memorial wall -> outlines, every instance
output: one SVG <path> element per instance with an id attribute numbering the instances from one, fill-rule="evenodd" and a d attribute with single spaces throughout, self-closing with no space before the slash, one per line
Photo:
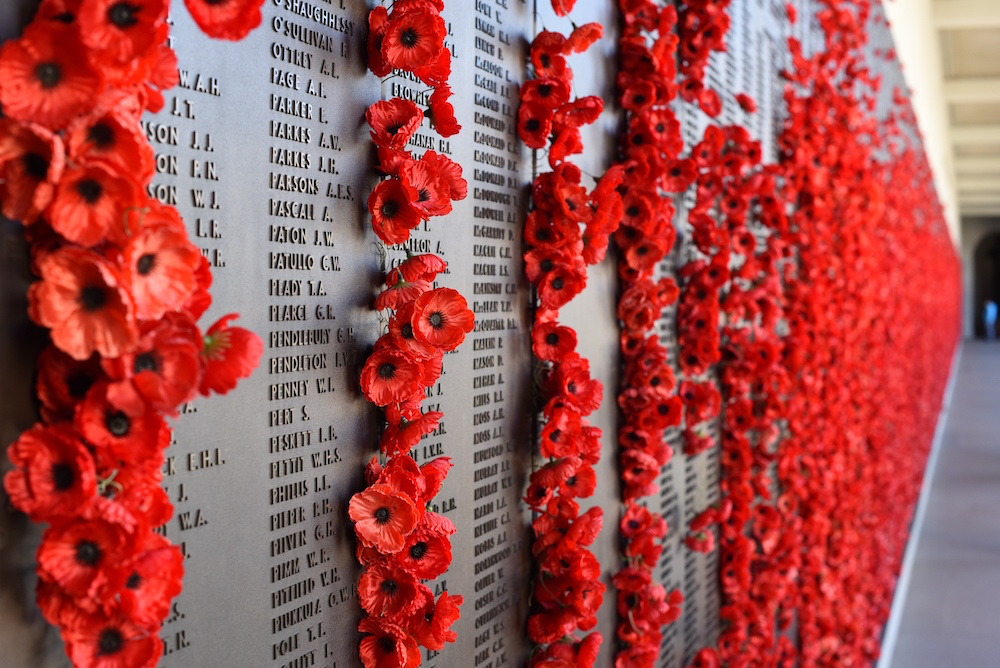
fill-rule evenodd
<path id="1" fill-rule="evenodd" d="M 162 112 L 143 115 L 142 128 L 156 152 L 156 173 L 147 195 L 177 208 L 214 275 L 209 321 L 233 310 L 265 343 L 258 371 L 227 396 L 197 400 L 181 408 L 162 474 L 175 516 L 159 530 L 184 553 L 184 587 L 163 626 L 161 666 L 358 666 L 358 565 L 346 503 L 363 485 L 363 467 L 378 450 L 377 410 L 359 393 L 359 369 L 386 324 L 371 307 L 385 272 L 406 258 L 405 252 L 438 254 L 449 266 L 435 284 L 460 290 L 475 315 L 475 328 L 460 348 L 446 355 L 440 380 L 428 390 L 424 410 L 440 410 L 446 417 L 411 453 L 419 465 L 437 456 L 451 457 L 455 466 L 431 508 L 456 523 L 451 569 L 429 587 L 465 595 L 457 641 L 439 653 L 425 650 L 424 665 L 519 666 L 530 649 L 524 636 L 529 582 L 528 513 L 520 501 L 532 463 L 531 361 L 528 312 L 531 292 L 523 277 L 522 230 L 533 158 L 516 137 L 517 90 L 526 73 L 526 50 L 534 29 L 533 5 L 516 0 L 449 3 L 442 15 L 447 22 L 458 136 L 442 140 L 425 121 L 406 147 L 417 155 L 433 149 L 462 165 L 470 194 L 433 228 L 423 223 L 401 250 L 384 248 L 372 233 L 365 201 L 375 181 L 375 156 L 363 115 L 373 101 L 397 96 L 425 106 L 430 91 L 414 77 L 400 72 L 381 81 L 365 69 L 368 4 L 354 0 L 306 3 L 267 0 L 261 25 L 238 43 L 211 40 L 199 30 L 178 0 L 170 21 L 170 44 L 179 56 L 179 85 L 166 93 Z M 4 609 L 3 644 L 27 653 L 11 665 L 64 665 L 62 645 L 33 607 L 33 548 L 39 529 L 5 512 Z M 28 269 L 19 225 L 5 222 L 4 289 L 13 305 L 4 308 L 4 362 L 21 400 L 5 401 L 4 439 L 9 443 L 32 422 L 30 355 L 20 346 L 39 337 L 23 315 Z M 589 340 L 610 386 L 614 380 L 613 274 L 610 266 L 596 286 L 607 306 Z M 613 119 L 593 132 L 603 146 L 592 169 L 611 159 Z M 615 560 L 615 536 L 607 532 L 602 557 L 609 575 Z M 613 442 L 613 404 L 601 414 L 607 447 Z M 607 91 L 612 60 L 591 64 Z M 618 492 L 609 486 L 593 502 L 612 508 Z M 609 596 L 601 623 L 612 636 L 614 605 Z M 4 16 L 5 35 L 16 34 L 17 18 Z M 28 628 L 42 640 L 30 646 L 21 639 Z M 614 480 L 615 459 L 606 457 L 606 480 Z M 608 7 L 599 18 L 610 24 L 614 8 Z"/>
<path id="2" fill-rule="evenodd" d="M 368 195 L 383 176 L 366 115 L 372 103 L 393 98 L 429 108 L 432 86 L 408 70 L 379 78 L 369 70 L 369 0 L 264 0 L 261 24 L 237 42 L 209 38 L 189 15 L 185 0 L 171 0 L 168 45 L 177 53 L 178 81 L 157 113 L 143 113 L 140 132 L 153 148 L 155 172 L 145 195 L 178 210 L 190 238 L 210 267 L 212 304 L 202 322 L 234 313 L 264 344 L 258 368 L 227 393 L 181 404 L 166 451 L 161 484 L 174 514 L 155 531 L 180 548 L 184 590 L 171 603 L 159 635 L 160 667 L 360 668 L 359 543 L 348 510 L 352 498 L 366 488 L 366 464 L 377 457 L 386 414 L 363 394 L 360 375 L 378 340 L 390 330 L 389 310 L 375 311 L 387 273 L 413 255 L 435 254 L 447 263 L 431 287 L 457 289 L 476 321 L 461 346 L 444 353 L 440 376 L 426 388 L 420 410 L 444 416 L 409 452 L 418 465 L 446 456 L 454 466 L 426 509 L 451 521 L 451 565 L 429 588 L 463 597 L 456 641 L 419 651 L 426 668 L 523 666 L 546 653 L 576 647 L 562 630 L 538 645 L 529 638 L 529 614 L 558 617 L 561 596 L 579 586 L 590 597 L 596 578 L 606 587 L 593 630 L 573 622 L 576 642 L 595 630 L 604 638 L 593 664 L 601 668 L 647 659 L 659 668 L 722 665 L 746 657 L 750 665 L 790 665 L 822 644 L 819 666 L 865 665 L 895 578 L 894 545 L 824 527 L 859 525 L 858 490 L 895 489 L 878 521 L 901 527 L 914 503 L 921 449 L 947 354 L 903 357 L 883 379 L 864 362 L 872 346 L 907 340 L 911 350 L 944 351 L 949 340 L 943 324 L 931 335 L 892 331 L 886 323 L 920 323 L 948 308 L 944 296 L 928 307 L 921 268 L 935 263 L 947 282 L 947 235 L 937 234 L 935 198 L 921 167 L 904 87 L 877 1 L 870 17 L 866 0 L 820 19 L 812 0 L 721 0 L 719 3 L 657 2 L 655 12 L 638 4 L 576 0 L 571 21 L 555 9 L 572 0 L 447 0 L 442 13 L 459 134 L 443 137 L 426 117 L 404 147 L 417 159 L 430 150 L 461 165 L 468 194 L 449 213 L 412 230 L 404 244 L 386 247 L 373 230 Z M 541 137 L 543 148 L 531 150 L 519 138 L 519 87 L 541 69 L 531 62 L 531 41 L 543 30 L 569 32 L 598 23 L 604 34 L 589 48 L 566 47 L 572 72 L 566 96 L 583 100 L 573 112 L 581 120 L 603 99 L 603 112 L 592 123 L 575 119 L 583 148 L 568 160 L 582 171 L 583 195 L 566 195 L 565 208 L 586 199 L 615 161 L 630 155 L 618 193 L 628 193 L 638 172 L 656 200 L 626 214 L 605 259 L 585 269 L 586 288 L 561 309 L 540 309 L 539 291 L 525 277 L 525 220 L 548 188 L 549 150 L 573 132 Z M 579 455 L 574 449 L 544 460 L 538 453 L 549 388 L 545 380 L 562 361 L 532 356 L 532 327 L 538 314 L 574 329 L 577 351 L 604 387 L 599 409 L 571 409 L 601 430 L 592 496 L 574 497 L 574 480 L 533 485 L 549 495 L 545 513 L 531 513 L 524 500 L 531 474 Z M 28 293 L 39 258 L 31 255 L 22 223 L 0 217 L 0 446 L 15 441 L 40 418 L 35 361 L 48 339 L 30 319 Z M 0 663 L 5 668 L 70 666 L 59 631 L 44 620 L 36 602 L 36 555 L 44 529 L 0 491 Z M 603 530 L 569 548 L 581 573 L 561 581 L 563 591 L 536 596 L 549 566 L 533 554 L 532 524 L 563 503 L 574 520 L 591 508 L 603 509 Z M 854 322 L 853 302 L 840 300 L 845 275 L 860 294 L 877 267 L 898 289 L 865 296 L 871 323 Z M 20 35 L 40 0 L 6 0 L 0 4 L 0 42 Z M 868 70 L 831 45 L 865 43 L 864 59 L 889 84 L 869 102 Z M 906 152 L 865 133 L 865 105 Z M 659 260 L 638 271 L 629 255 L 647 235 Z M 817 183 L 864 191 L 841 211 Z M 625 507 L 648 520 L 636 538 L 619 526 Z M 637 276 L 651 286 L 638 307 L 623 296 Z M 700 326 L 684 327 L 685 307 L 705 299 Z M 697 383 L 708 400 L 680 399 L 682 381 Z M 857 603 L 859 624 L 839 613 L 839 596 Z M 882 425 L 908 434 L 904 448 L 894 451 Z M 924 379 L 920 390 L 894 392 L 890 380 Z M 849 383 L 868 403 L 830 399 Z M 723 211 L 722 195 L 739 191 L 738 215 Z M 645 77 L 657 83 L 627 91 L 615 83 Z M 815 106 L 826 114 L 790 122 L 794 111 Z M 827 48 L 834 55 L 811 73 L 808 59 Z M 696 157 L 693 148 L 714 131 L 719 143 Z M 652 312 L 640 325 L 626 323 L 627 308 Z M 626 464 L 629 449 L 643 450 L 646 469 Z M 681 351 L 697 348 L 710 362 L 694 365 Z M 540 530 L 534 548 L 568 528 Z M 837 134 L 838 148 L 828 151 L 815 138 Z M 847 489 L 838 508 L 826 491 Z M 821 379 L 833 375 L 844 380 L 835 391 Z M 847 433 L 857 449 L 842 461 Z M 914 289 L 914 298 L 880 298 Z M 16 467 L 0 457 L 0 475 Z"/>

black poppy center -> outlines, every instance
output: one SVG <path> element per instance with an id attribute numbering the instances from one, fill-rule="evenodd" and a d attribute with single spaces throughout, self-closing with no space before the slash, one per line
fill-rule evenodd
<path id="1" fill-rule="evenodd" d="M 146 276 L 151 272 L 155 265 L 155 255 L 147 253 L 141 256 L 138 261 L 136 267 L 140 275 Z"/>
<path id="2" fill-rule="evenodd" d="M 543 67 L 544 68 L 549 68 L 551 61 L 549 54 L 542 53 L 540 57 L 540 61 Z"/>
<path id="3" fill-rule="evenodd" d="M 91 179 L 85 179 L 76 184 L 76 188 L 81 197 L 89 204 L 94 204 L 100 199 L 103 189 L 101 185 L 98 181 Z"/>
<path id="4" fill-rule="evenodd" d="M 119 411 L 112 413 L 106 413 L 105 422 L 106 427 L 111 434 L 117 437 L 122 437 L 128 434 L 130 427 L 130 421 L 127 415 Z"/>
<path id="5" fill-rule="evenodd" d="M 426 542 L 422 541 L 417 542 L 410 547 L 409 552 L 410 557 L 415 560 L 419 560 L 423 558 L 427 551 L 428 547 Z"/>
<path id="6" fill-rule="evenodd" d="M 394 217 L 399 212 L 399 204 L 394 200 L 388 200 L 382 204 L 380 211 L 383 217 L 390 218 Z"/>
<path id="7" fill-rule="evenodd" d="M 639 215 L 641 209 L 637 205 L 633 205 L 628 208 L 626 212 L 629 217 L 635 217 Z"/>
<path id="8" fill-rule="evenodd" d="M 644 137 L 640 134 L 634 134 L 631 140 L 633 145 L 638 146 L 644 144 Z"/>
<path id="9" fill-rule="evenodd" d="M 37 180 L 45 180 L 47 176 L 49 165 L 49 161 L 43 156 L 37 153 L 29 152 L 22 157 L 22 163 L 27 174 Z"/>
<path id="10" fill-rule="evenodd" d="M 628 524 L 630 528 L 634 530 L 639 528 L 640 527 L 640 523 L 636 520 L 630 520 Z"/>
<path id="11" fill-rule="evenodd" d="M 641 245 L 636 248 L 636 253 L 641 256 L 643 256 L 648 253 L 649 248 L 644 245 Z"/>
<path id="12" fill-rule="evenodd" d="M 638 94 L 634 96 L 634 100 L 637 104 L 641 105 L 645 103 L 647 97 L 643 94 Z"/>
<path id="13" fill-rule="evenodd" d="M 386 579 L 381 583 L 380 587 L 381 591 L 387 595 L 391 596 L 397 593 L 398 589 L 398 585 L 396 581 L 390 579 Z"/>
<path id="14" fill-rule="evenodd" d="M 395 377 L 396 367 L 393 363 L 384 363 L 378 367 L 378 375 L 380 379 L 385 380 L 389 380 Z"/>
<path id="15" fill-rule="evenodd" d="M 539 129 L 541 125 L 538 119 L 532 118 L 527 120 L 525 124 L 525 128 L 530 132 L 535 132 Z"/>
<path id="16" fill-rule="evenodd" d="M 52 20 L 62 23 L 67 24 L 72 24 L 75 20 L 75 16 L 72 12 L 66 11 L 68 12 L 63 12 L 52 17 Z"/>
<path id="17" fill-rule="evenodd" d="M 70 465 L 63 463 L 57 463 L 52 465 L 52 478 L 55 489 L 59 491 L 64 491 L 72 487 L 75 478 L 73 469 Z"/>
<path id="18" fill-rule="evenodd" d="M 394 135 L 400 131 L 404 126 L 406 124 L 401 120 L 399 120 L 387 126 L 386 130 L 388 134 Z"/>
<path id="19" fill-rule="evenodd" d="M 575 475 L 569 477 L 566 482 L 567 486 L 572 487 L 576 485 L 577 481 L 577 479 Z"/>
<path id="20" fill-rule="evenodd" d="M 653 387 L 657 387 L 660 383 L 661 382 L 659 377 L 654 376 L 650 381 L 650 386 Z"/>
<path id="21" fill-rule="evenodd" d="M 549 437 L 552 442 L 558 442 L 561 436 L 561 429 L 554 429 L 551 433 Z"/>
<path id="22" fill-rule="evenodd" d="M 669 408 L 665 405 L 662 404 L 657 407 L 657 412 L 661 415 L 667 415 L 669 411 Z"/>
<path id="23" fill-rule="evenodd" d="M 395 651 L 395 641 L 391 637 L 387 636 L 383 636 L 378 639 L 377 643 L 379 648 L 383 653 L 392 655 Z"/>
<path id="24" fill-rule="evenodd" d="M 429 191 L 425 188 L 421 188 L 418 192 L 418 201 L 422 202 L 430 200 L 430 195 Z"/>
<path id="25" fill-rule="evenodd" d="M 389 522 L 390 516 L 390 512 L 388 508 L 383 506 L 377 509 L 374 514 L 375 519 L 378 524 L 383 525 Z"/>
<path id="26" fill-rule="evenodd" d="M 542 260 L 540 264 L 540 268 L 543 272 L 547 272 L 553 269 L 554 265 L 553 261 L 547 257 L 546 259 Z"/>
<path id="27" fill-rule="evenodd" d="M 36 78 L 44 89 L 50 89 L 58 85 L 62 77 L 61 67 L 57 63 L 47 62 L 36 65 L 35 72 Z"/>
<path id="28" fill-rule="evenodd" d="M 107 300 L 107 296 L 103 287 L 97 286 L 85 286 L 80 293 L 80 301 L 83 307 L 86 311 L 93 312 L 102 308 L 105 304 Z"/>
<path id="29" fill-rule="evenodd" d="M 124 642 L 124 638 L 119 630 L 109 628 L 102 631 L 98 639 L 98 655 L 103 656 L 115 654 L 122 649 Z"/>
<path id="30" fill-rule="evenodd" d="M 401 326 L 401 332 L 402 336 L 406 339 L 410 339 L 414 338 L 413 331 L 411 323 L 406 323 Z"/>
<path id="31" fill-rule="evenodd" d="M 543 84 L 538 87 L 538 92 L 541 97 L 549 97 L 552 93 L 552 86 L 549 84 Z"/>
<path id="32" fill-rule="evenodd" d="M 92 141 L 98 148 L 105 149 L 114 144 L 114 133 L 110 126 L 102 122 L 91 126 L 88 131 L 88 140 Z"/>
<path id="33" fill-rule="evenodd" d="M 125 583 L 125 587 L 133 590 L 138 589 L 141 583 L 141 576 L 136 572 L 134 570 Z"/>
<path id="34" fill-rule="evenodd" d="M 138 23 L 137 11 L 139 7 L 126 2 L 118 2 L 110 7 L 107 11 L 107 17 L 110 23 L 121 29 L 126 29 L 132 27 Z"/>
<path id="35" fill-rule="evenodd" d="M 84 540 L 77 543 L 75 555 L 76 561 L 85 566 L 95 566 L 100 559 L 101 551 L 97 544 L 92 541 Z"/>
<path id="36" fill-rule="evenodd" d="M 547 344 L 552 345 L 557 345 L 559 341 L 559 336 L 554 332 L 547 335 L 545 340 Z"/>
<path id="37" fill-rule="evenodd" d="M 158 365 L 156 357 L 150 351 L 136 356 L 134 363 L 134 373 L 140 373 L 146 371 L 158 372 Z"/>
<path id="38" fill-rule="evenodd" d="M 400 41 L 403 46 L 407 48 L 413 48 L 419 43 L 419 34 L 416 29 L 412 27 L 408 27 L 400 34 Z"/>
<path id="39" fill-rule="evenodd" d="M 433 312 L 428 319 L 431 326 L 436 329 L 441 329 L 444 324 L 444 319 L 443 315 L 439 312 Z"/>
<path id="40" fill-rule="evenodd" d="M 555 279 L 552 283 L 552 287 L 556 290 L 561 290 L 564 286 L 563 279 L 560 277 Z"/>

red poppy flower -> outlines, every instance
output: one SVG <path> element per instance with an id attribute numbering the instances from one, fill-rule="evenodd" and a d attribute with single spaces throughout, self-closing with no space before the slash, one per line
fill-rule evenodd
<path id="1" fill-rule="evenodd" d="M 92 246 L 107 238 L 117 242 L 125 238 L 124 222 L 127 211 L 140 206 L 140 202 L 144 201 L 139 184 L 131 178 L 113 170 L 103 164 L 95 162 L 82 164 L 75 168 L 67 169 L 57 188 L 49 213 L 51 227 L 68 240 L 84 246 Z"/>
<path id="2" fill-rule="evenodd" d="M 96 355 L 82 361 L 75 360 L 54 346 L 50 345 L 43 350 L 38 359 L 38 374 L 36 388 L 37 395 L 42 404 L 42 417 L 49 424 L 64 420 L 72 420 L 75 405 L 82 401 L 93 384 L 103 377 L 99 359 Z"/>
<path id="3" fill-rule="evenodd" d="M 720 668 L 721 664 L 719 657 L 715 649 L 711 648 L 702 648 L 693 658 L 689 668 Z"/>
<path id="4" fill-rule="evenodd" d="M 368 19 L 369 30 L 367 41 L 367 62 L 369 70 L 378 77 L 386 77 L 392 70 L 392 66 L 382 57 L 382 44 L 388 24 L 388 12 L 384 6 L 378 5 L 369 12 Z"/>
<path id="5" fill-rule="evenodd" d="M 373 351 L 363 367 L 361 375 L 361 387 L 367 399 L 378 406 L 385 406 L 391 403 L 405 401 L 419 388 L 424 372 L 422 364 L 397 349 L 384 346 Z"/>
<path id="6" fill-rule="evenodd" d="M 387 455 L 406 454 L 417 445 L 423 436 L 431 433 L 437 428 L 443 413 L 436 411 L 428 411 L 415 420 L 411 421 L 402 421 L 397 425 L 389 425 L 381 437 L 380 443 L 381 451 Z"/>
<path id="7" fill-rule="evenodd" d="M 411 101 L 396 97 L 386 101 L 378 101 L 372 104 L 366 111 L 366 119 L 371 129 L 370 134 L 373 141 L 377 146 L 390 148 L 398 150 L 403 149 L 413 134 L 420 126 L 425 115 L 416 104 Z"/>
<path id="8" fill-rule="evenodd" d="M 54 197 L 56 185 L 61 178 L 65 163 L 64 148 L 61 138 L 39 125 L 31 123 L 20 123 L 8 118 L 0 118 L 0 211 L 10 219 L 20 221 L 26 225 L 33 223 L 48 206 Z"/>
<path id="9" fill-rule="evenodd" d="M 411 615 L 420 602 L 417 589 L 421 586 L 413 575 L 402 567 L 394 560 L 383 560 L 370 563 L 358 581 L 358 596 L 362 607 L 369 615 L 383 617 L 399 618 Z"/>
<path id="10" fill-rule="evenodd" d="M 155 668 L 164 645 L 152 628 L 133 624 L 121 615 L 110 615 L 96 614 L 84 617 L 78 625 L 62 628 L 67 653 L 75 666 L 90 668 L 118 668 L 125 666 L 140 668 Z"/>
<path id="11" fill-rule="evenodd" d="M 203 374 L 197 391 L 207 397 L 210 391 L 222 395 L 235 388 L 238 379 L 249 377 L 258 365 L 263 352 L 263 343 L 258 335 L 251 331 L 243 328 L 229 326 L 229 321 L 236 318 L 238 314 L 228 314 L 222 317 L 207 330 L 203 339 L 204 345 L 200 353 L 203 366 Z"/>
<path id="12" fill-rule="evenodd" d="M 524 144 L 535 149 L 542 149 L 546 147 L 552 130 L 552 122 L 553 114 L 552 110 L 537 102 L 525 102 L 520 105 L 518 112 L 518 135 Z"/>
<path id="13" fill-rule="evenodd" d="M 446 572 L 452 561 L 450 536 L 456 532 L 454 524 L 443 516 L 428 511 L 421 521 L 408 537 L 404 546 L 397 556 L 400 566 L 411 572 L 415 577 L 426 580 L 435 579 Z"/>
<path id="14" fill-rule="evenodd" d="M 120 173 L 130 175 L 134 181 L 144 185 L 152 179 L 155 165 L 154 152 L 136 119 L 142 110 L 140 102 L 134 96 L 117 91 L 105 95 L 95 110 L 90 115 L 78 117 L 67 129 L 68 152 L 71 158 L 79 162 L 104 162 Z"/>
<path id="15" fill-rule="evenodd" d="M 575 5 L 576 0 L 552 0 L 552 6 L 557 16 L 567 16 L 572 10 Z"/>
<path id="16" fill-rule="evenodd" d="M 111 404 L 107 398 L 107 384 L 103 382 L 94 386 L 88 393 L 86 399 L 77 406 L 75 422 L 78 431 L 90 445 L 99 449 L 108 448 L 110 458 L 121 460 L 127 463 L 140 463 L 154 457 L 170 443 L 170 430 L 161 416 L 155 410 L 148 410 L 138 415 L 128 415 Z"/>
<path id="17" fill-rule="evenodd" d="M 464 602 L 463 595 L 449 595 L 447 591 L 443 591 L 435 603 L 431 596 L 407 623 L 407 627 L 413 634 L 418 643 L 430 650 L 442 650 L 446 642 L 454 642 L 457 638 L 457 633 L 451 630 L 452 625 L 461 617 L 459 607 Z"/>
<path id="18" fill-rule="evenodd" d="M 210 37 L 235 41 L 241 39 L 260 24 L 261 20 L 260 8 L 265 0 L 184 0 L 186 7 L 200 29 Z"/>
<path id="19" fill-rule="evenodd" d="M 388 288 L 379 293 L 375 300 L 375 310 L 383 310 L 387 309 L 398 310 L 415 301 L 418 296 L 431 288 L 431 283 L 424 280 L 406 281 L 397 275 L 397 280 L 390 284 Z"/>
<path id="20" fill-rule="evenodd" d="M 755 101 L 749 96 L 743 93 L 739 93 L 734 97 L 742 109 L 747 113 L 754 113 L 757 109 Z"/>
<path id="21" fill-rule="evenodd" d="M 96 475 L 93 460 L 76 432 L 67 424 L 50 427 L 36 426 L 24 432 L 7 450 L 8 459 L 16 468 L 5 475 L 4 486 L 12 504 L 35 521 L 52 521 L 56 519 L 73 517 L 89 504 L 96 492 Z"/>
<path id="22" fill-rule="evenodd" d="M 99 59 L 122 64 L 137 59 L 166 39 L 169 28 L 165 22 L 169 3 L 165 0 L 89 0 L 81 5 L 77 18 L 82 41 Z"/>
<path id="23" fill-rule="evenodd" d="M 552 112 L 568 103 L 571 93 L 570 86 L 564 79 L 548 78 L 537 78 L 525 82 L 520 88 L 520 100 L 522 104 L 532 104 L 540 108 L 551 110 Z"/>
<path id="24" fill-rule="evenodd" d="M 572 73 L 567 66 L 566 58 L 564 56 L 566 37 L 560 33 L 552 31 L 543 30 L 536 35 L 532 42 L 529 53 L 531 62 L 535 69 L 535 78 L 550 78 L 565 79 L 568 83 L 572 81 Z"/>
<path id="25" fill-rule="evenodd" d="M 446 34 L 446 26 L 444 20 L 433 10 L 426 6 L 417 5 L 402 11 L 397 8 L 390 14 L 382 44 L 382 54 L 385 60 L 391 67 L 411 71 L 423 68 L 438 59 L 444 48 L 444 41 Z"/>
<path id="26" fill-rule="evenodd" d="M 572 32 L 566 40 L 564 48 L 566 53 L 580 53 L 586 50 L 595 42 L 603 36 L 603 28 L 601 24 L 594 22 L 575 27 Z"/>
<path id="27" fill-rule="evenodd" d="M 592 378 L 590 374 L 589 361 L 574 353 L 562 359 L 556 367 L 550 382 L 550 387 L 554 395 L 559 395 L 567 404 L 576 408 L 584 415 L 588 415 L 599 407 L 603 393 L 603 386 L 600 381 Z"/>
<path id="28" fill-rule="evenodd" d="M 85 113 L 92 108 L 102 88 L 102 77 L 91 66 L 88 58 L 80 43 L 75 27 L 51 25 L 29 27 L 20 38 L 8 40 L 0 50 L 0 101 L 6 117 L 25 122 L 34 122 L 52 129 L 62 128 L 74 117 Z"/>
<path id="29" fill-rule="evenodd" d="M 135 347 L 137 336 L 131 299 L 122 286 L 115 267 L 94 252 L 66 246 L 46 256 L 38 263 L 42 279 L 29 288 L 29 312 L 33 320 L 43 326 L 51 328 L 51 336 L 54 344 L 75 359 L 84 361 L 96 351 L 105 357 L 116 357 Z"/>
<path id="30" fill-rule="evenodd" d="M 402 280 L 410 282 L 415 281 L 433 281 L 436 276 L 447 268 L 446 262 L 435 254 L 421 254 L 419 255 L 408 255 L 407 260 L 390 270 L 387 274 L 386 283 L 391 286 Z"/>
<path id="31" fill-rule="evenodd" d="M 173 225 L 157 224 L 145 226 L 130 238 L 123 251 L 122 262 L 126 268 L 125 281 L 134 298 L 137 317 L 144 320 L 160 319 L 166 312 L 176 308 L 177 304 L 184 303 L 197 287 L 196 272 L 200 265 L 202 254 L 189 240 L 184 230 Z"/>
<path id="32" fill-rule="evenodd" d="M 461 294 L 449 288 L 440 288 L 423 293 L 414 303 L 414 310 L 411 321 L 414 335 L 417 340 L 447 351 L 454 350 L 474 328 L 475 317 Z"/>
<path id="33" fill-rule="evenodd" d="M 183 556 L 179 549 L 160 535 L 152 532 L 146 532 L 139 550 L 139 554 L 132 566 L 132 570 L 119 594 L 120 598 L 120 608 L 124 616 L 137 625 L 150 629 L 158 628 L 169 613 L 171 600 L 180 593 L 183 570 Z"/>
<path id="34" fill-rule="evenodd" d="M 561 326 L 554 321 L 546 323 L 538 323 L 532 329 L 533 352 L 539 359 L 555 362 L 565 358 L 570 354 L 574 352 L 577 344 L 577 337 L 575 332 L 572 328 Z"/>
<path id="35" fill-rule="evenodd" d="M 399 177 L 404 192 L 411 206 L 417 211 L 419 216 L 425 220 L 433 216 L 447 215 L 452 209 L 449 186 L 431 164 L 422 160 L 414 160 L 406 163 L 401 167 Z"/>
<path id="36" fill-rule="evenodd" d="M 404 243 L 409 237 L 410 230 L 415 229 L 422 221 L 417 209 L 413 206 L 400 181 L 396 179 L 388 179 L 379 182 L 368 197 L 368 209 L 372 219 L 372 227 L 378 237 L 387 244 L 393 245 Z"/>
<path id="37" fill-rule="evenodd" d="M 125 569 L 135 553 L 135 519 L 125 510 L 113 502 L 98 498 L 90 516 L 69 523 L 53 525 L 44 533 L 38 553 L 38 571 L 41 578 L 58 584 L 70 595 L 78 599 L 81 605 L 108 604 L 129 576 Z"/>
<path id="38" fill-rule="evenodd" d="M 349 516 L 355 523 L 355 530 L 360 541 L 365 545 L 386 554 L 396 553 L 403 548 L 407 537 L 417 525 L 419 515 L 413 501 L 406 495 L 386 485 L 378 484 L 353 496 L 349 504 Z"/>
<path id="39" fill-rule="evenodd" d="M 443 137 L 449 137 L 455 135 L 462 129 L 456 118 L 453 105 L 448 101 L 452 94 L 451 87 L 446 84 L 435 88 L 429 99 L 429 108 L 427 114 L 435 131 Z"/>
<path id="40" fill-rule="evenodd" d="M 432 150 L 427 150 L 421 158 L 422 162 L 426 164 L 439 175 L 448 188 L 448 196 L 453 202 L 465 199 L 467 195 L 467 182 L 462 176 L 462 167 L 456 162 L 447 157 Z"/>
<path id="41" fill-rule="evenodd" d="M 400 626 L 390 621 L 380 618 L 366 617 L 359 622 L 359 631 L 365 634 L 360 643 L 360 657 L 365 668 L 418 668 L 421 661 L 421 653 L 414 639 Z"/>

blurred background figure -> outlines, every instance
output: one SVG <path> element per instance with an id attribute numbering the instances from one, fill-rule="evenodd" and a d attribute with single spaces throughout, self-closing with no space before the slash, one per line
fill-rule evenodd
<path id="1" fill-rule="evenodd" d="M 998 312 L 998 307 L 996 303 L 991 300 L 986 300 L 984 306 L 983 315 L 986 337 L 987 341 L 993 341 L 996 337 L 996 324 Z"/>

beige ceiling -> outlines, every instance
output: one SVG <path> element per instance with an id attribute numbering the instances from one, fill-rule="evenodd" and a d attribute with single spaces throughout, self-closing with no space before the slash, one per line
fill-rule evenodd
<path id="1" fill-rule="evenodd" d="M 946 98 L 948 103 L 960 215 L 1000 215 L 1000 0 L 934 0 L 933 6 L 935 23 L 940 32 Z"/>

